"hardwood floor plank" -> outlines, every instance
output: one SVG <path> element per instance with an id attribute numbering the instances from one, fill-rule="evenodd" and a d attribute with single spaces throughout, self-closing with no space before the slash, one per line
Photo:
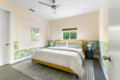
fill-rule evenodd
<path id="1" fill-rule="evenodd" d="M 30 78 L 18 71 L 14 69 L 9 65 L 4 66 L 0 67 L 0 80 L 34 80 Z"/>
<path id="2" fill-rule="evenodd" d="M 95 58 L 93 61 L 94 65 L 95 76 L 95 80 L 106 80 L 101 66 L 99 60 Z"/>

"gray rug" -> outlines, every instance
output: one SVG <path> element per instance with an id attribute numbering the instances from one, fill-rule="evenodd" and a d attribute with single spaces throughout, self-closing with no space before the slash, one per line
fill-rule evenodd
<path id="1" fill-rule="evenodd" d="M 36 63 L 32 63 L 32 61 L 30 60 L 28 60 L 26 61 L 12 65 L 12 67 L 26 75 L 31 78 L 35 80 L 77 80 L 75 75 L 69 73 L 59 70 L 46 66 L 45 66 L 41 64 Z M 91 60 L 85 60 L 83 63 L 83 67 L 85 71 L 85 73 L 82 79 L 79 78 L 78 80 L 95 80 L 94 69 L 93 65 L 93 61 Z"/>

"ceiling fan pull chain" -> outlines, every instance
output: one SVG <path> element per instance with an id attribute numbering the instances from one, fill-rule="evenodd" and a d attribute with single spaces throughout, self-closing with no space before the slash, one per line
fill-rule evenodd
<path id="1" fill-rule="evenodd" d="M 54 14 L 56 14 L 56 9 L 54 9 Z"/>
<path id="2" fill-rule="evenodd" d="M 54 0 L 53 0 L 53 4 L 54 6 L 56 1 Z"/>

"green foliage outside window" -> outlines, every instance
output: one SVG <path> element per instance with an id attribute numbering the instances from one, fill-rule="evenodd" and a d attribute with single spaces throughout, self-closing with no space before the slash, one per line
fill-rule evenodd
<path id="1" fill-rule="evenodd" d="M 75 31 L 70 31 L 70 39 L 77 39 L 77 32 Z"/>
<path id="2" fill-rule="evenodd" d="M 63 38 L 64 40 L 77 39 L 77 34 L 76 30 L 73 30 L 69 31 L 64 31 L 63 34 Z"/>
<path id="3" fill-rule="evenodd" d="M 63 39 L 65 40 L 69 40 L 69 31 L 64 31 L 63 34 Z"/>

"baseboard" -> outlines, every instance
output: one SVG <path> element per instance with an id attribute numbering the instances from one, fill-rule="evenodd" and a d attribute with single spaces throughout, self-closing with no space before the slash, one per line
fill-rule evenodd
<path id="1" fill-rule="evenodd" d="M 9 64 L 14 64 L 25 60 L 31 58 L 31 56 L 28 56 L 17 60 L 15 60 L 11 63 Z"/>
<path id="2" fill-rule="evenodd" d="M 105 76 L 106 80 L 108 80 L 108 76 L 104 68 L 100 59 L 101 58 L 98 58 L 102 67 L 103 72 Z"/>

